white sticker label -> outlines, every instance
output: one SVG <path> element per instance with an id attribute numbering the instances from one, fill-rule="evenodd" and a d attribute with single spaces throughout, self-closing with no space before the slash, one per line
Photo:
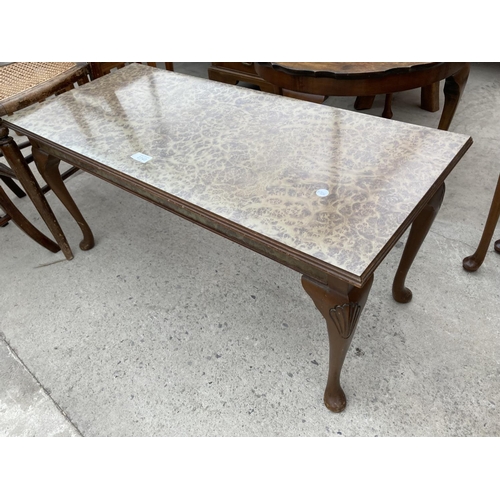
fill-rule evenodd
<path id="1" fill-rule="evenodd" d="M 320 189 L 316 191 L 316 195 L 320 197 L 325 197 L 329 195 L 329 191 L 325 189 Z"/>
<path id="2" fill-rule="evenodd" d="M 145 163 L 152 159 L 153 158 L 145 154 L 139 152 L 132 155 L 130 157 L 142 163 Z"/>

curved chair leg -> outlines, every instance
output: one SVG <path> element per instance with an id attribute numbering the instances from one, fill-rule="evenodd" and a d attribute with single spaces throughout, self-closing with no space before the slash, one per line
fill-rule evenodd
<path id="1" fill-rule="evenodd" d="M 473 255 L 466 257 L 463 261 L 463 268 L 469 272 L 474 272 L 482 265 L 489 245 L 493 236 L 500 214 L 500 175 L 499 177 L 496 188 L 484 230 L 480 242 L 476 251 Z M 494 247 L 495 251 L 500 253 L 500 240 L 495 242 Z"/>
<path id="2" fill-rule="evenodd" d="M 0 205 L 2 208 L 15 224 L 24 232 L 35 241 L 53 253 L 60 251 L 60 247 L 54 242 L 48 238 L 29 222 L 17 208 L 6 194 L 4 190 L 0 186 Z"/>
<path id="3" fill-rule="evenodd" d="M 67 189 L 65 184 L 60 174 L 59 168 L 60 160 L 46 153 L 33 144 L 32 151 L 36 166 L 45 181 L 74 218 L 82 231 L 83 237 L 79 247 L 83 250 L 88 250 L 94 247 L 94 238 L 91 230 Z"/>
<path id="4" fill-rule="evenodd" d="M 26 195 L 22 189 L 16 184 L 12 178 L 1 175 L 0 174 L 0 178 L 13 193 L 19 198 L 25 197 Z"/>
<path id="5" fill-rule="evenodd" d="M 2 125 L 2 122 L 0 118 L 0 146 L 5 158 L 28 195 L 49 229 L 67 259 L 71 260 L 73 255 L 65 236 L 53 212 L 41 190 L 39 185 L 14 140 L 8 136 L 8 129 Z"/>

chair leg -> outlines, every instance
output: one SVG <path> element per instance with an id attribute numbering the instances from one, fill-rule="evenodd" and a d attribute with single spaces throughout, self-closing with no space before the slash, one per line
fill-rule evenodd
<path id="1" fill-rule="evenodd" d="M 39 244 L 54 253 L 60 252 L 60 247 L 54 242 L 48 238 L 29 222 L 11 201 L 2 188 L 0 186 L 0 205 L 10 219 L 26 234 Z M 6 217 L 3 217 L 0 221 L 1 222 Z"/>
<path id="2" fill-rule="evenodd" d="M 0 147 L 5 157 L 17 178 L 30 198 L 52 234 L 58 243 L 66 258 L 71 261 L 73 254 L 65 236 L 52 210 L 40 189 L 39 185 L 15 142 L 8 135 L 8 129 L 4 127 L 0 118 Z"/>
<path id="3" fill-rule="evenodd" d="M 0 227 L 4 227 L 8 225 L 8 223 L 11 219 L 10 215 L 6 214 L 0 218 Z"/>
<path id="4" fill-rule="evenodd" d="M 12 192 L 19 198 L 25 197 L 27 195 L 26 194 L 11 178 L 0 175 L 0 179 L 5 183 L 7 187 L 9 187 Z"/>

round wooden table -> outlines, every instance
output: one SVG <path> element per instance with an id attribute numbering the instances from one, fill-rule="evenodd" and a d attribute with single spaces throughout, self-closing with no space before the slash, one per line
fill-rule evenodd
<path id="1" fill-rule="evenodd" d="M 375 95 L 383 94 L 387 96 L 383 117 L 392 118 L 391 101 L 393 93 L 419 88 L 427 89 L 429 97 L 441 80 L 445 80 L 444 91 L 445 101 L 438 128 L 444 130 L 448 130 L 467 81 L 470 69 L 470 63 L 445 62 L 418 63 L 414 62 L 384 63 L 358 63 L 326 62 L 320 63 L 298 62 L 263 62 L 254 64 L 257 74 L 264 80 L 281 89 L 283 95 L 287 95 L 287 91 L 326 96 L 357 96 L 355 108 L 362 109 L 369 106 L 369 102 Z"/>

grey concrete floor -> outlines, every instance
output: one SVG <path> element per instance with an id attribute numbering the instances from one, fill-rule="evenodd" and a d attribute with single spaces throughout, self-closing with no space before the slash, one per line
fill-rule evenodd
<path id="1" fill-rule="evenodd" d="M 464 272 L 461 259 L 474 252 L 482 233 L 500 169 L 500 64 L 474 62 L 467 87 L 450 130 L 473 136 L 474 144 L 448 178 L 446 199 L 407 279 L 414 294 L 413 301 L 405 306 L 392 301 L 391 285 L 406 235 L 375 272 L 375 281 L 345 363 L 342 378 L 349 405 L 342 414 L 331 414 L 321 403 L 327 372 L 327 337 L 324 322 L 300 284 L 300 275 L 83 172 L 66 182 L 94 232 L 97 246 L 89 252 L 80 251 L 78 228 L 51 192 L 47 196 L 76 255 L 71 262 L 36 245 L 12 224 L 0 229 L 0 436 L 500 436 L 500 256 L 490 249 L 483 265 L 475 274 Z M 394 96 L 394 119 L 436 128 L 440 114 L 420 110 L 418 90 Z M 177 63 L 175 70 L 207 78 L 207 63 Z M 27 198 L 15 203 L 36 226 L 48 233 Z M 353 110 L 353 98 L 329 98 L 326 104 Z M 379 96 L 369 114 L 381 115 L 384 98 Z"/>

